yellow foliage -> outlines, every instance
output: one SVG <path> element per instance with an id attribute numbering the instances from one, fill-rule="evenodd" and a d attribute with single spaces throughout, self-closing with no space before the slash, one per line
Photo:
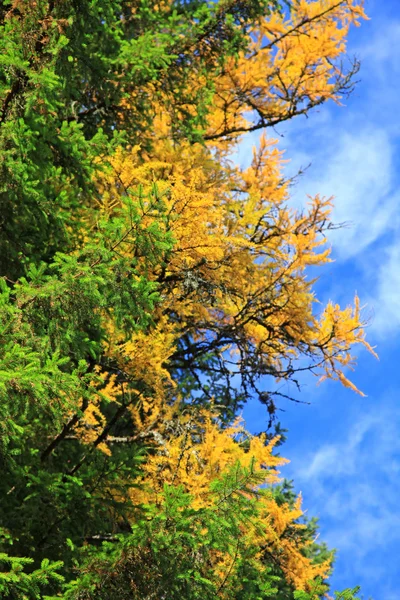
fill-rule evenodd
<path id="1" fill-rule="evenodd" d="M 173 385 L 173 382 L 168 371 L 164 366 L 173 351 L 173 346 L 175 339 L 172 330 L 172 325 L 167 323 L 165 319 L 161 319 L 157 326 L 151 330 L 149 334 L 140 331 L 132 335 L 127 342 L 118 344 L 118 357 L 119 363 L 126 373 L 130 375 L 133 380 L 140 382 L 145 389 L 151 390 L 153 398 L 155 402 L 162 402 L 164 398 L 164 387 L 167 383 Z M 147 405 L 142 405 L 146 413 L 150 409 Z M 113 348 L 109 354 L 113 356 Z"/>
<path id="2" fill-rule="evenodd" d="M 338 102 L 349 81 L 347 76 L 336 61 L 346 50 L 346 40 L 350 24 L 358 25 L 360 20 L 366 17 L 361 3 L 356 0 L 294 0 L 289 14 L 274 12 L 261 20 L 254 28 L 247 48 L 237 60 L 231 59 L 216 83 L 214 110 L 209 121 L 208 138 L 223 148 L 226 143 L 225 137 L 233 138 L 246 131 L 273 125 L 299 114 L 305 114 L 311 107 L 332 99 Z"/>
<path id="3" fill-rule="evenodd" d="M 103 430 L 107 421 L 102 411 L 102 404 L 105 400 L 106 403 L 112 402 L 119 403 L 120 390 L 116 383 L 116 376 L 107 372 L 101 372 L 100 368 L 95 368 L 95 372 L 98 378 L 96 382 L 91 382 L 91 386 L 94 392 L 88 402 L 81 418 L 78 422 L 75 431 L 76 435 L 83 444 L 88 445 L 96 443 L 96 448 L 107 455 L 111 455 L 111 450 L 105 442 L 98 444 L 97 439 Z"/>
<path id="4" fill-rule="evenodd" d="M 366 340 L 364 331 L 360 326 L 360 305 L 358 296 L 356 294 L 354 303 L 354 307 L 348 307 L 342 310 L 338 304 L 334 305 L 330 302 L 325 309 L 321 317 L 319 327 L 319 342 L 324 349 L 325 355 L 327 359 L 325 367 L 326 374 L 321 379 L 329 378 L 339 380 L 344 386 L 354 390 L 361 395 L 364 395 L 344 374 L 337 365 L 343 365 L 351 368 L 354 363 L 354 359 L 350 353 L 351 348 L 357 343 L 362 343 L 376 358 L 377 356 L 374 350 Z"/>
<path id="5" fill-rule="evenodd" d="M 238 461 L 245 467 L 249 467 L 254 459 L 260 469 L 266 469 L 265 478 L 265 483 L 276 483 L 278 479 L 275 467 L 288 461 L 272 454 L 272 450 L 276 440 L 266 445 L 264 436 L 256 437 L 249 436 L 243 428 L 241 421 L 237 420 L 232 426 L 225 429 L 220 428 L 215 418 L 208 411 L 202 410 L 195 416 L 180 416 L 180 426 L 183 430 L 180 435 L 176 435 L 169 440 L 161 453 L 154 454 L 146 463 L 144 470 L 147 475 L 145 480 L 151 482 L 148 492 L 143 492 L 147 497 L 148 493 L 154 501 L 158 493 L 162 492 L 164 483 L 171 484 L 183 484 L 186 490 L 194 496 L 196 507 L 206 506 L 210 503 L 209 484 L 223 472 Z M 248 449 L 244 450 L 244 445 L 248 445 Z"/>
<path id="6" fill-rule="evenodd" d="M 163 300 L 158 310 L 157 325 L 146 334 L 140 333 L 125 344 L 114 344 L 122 361 L 133 375 L 154 388 L 157 398 L 161 399 L 163 383 L 172 384 L 167 371 L 168 360 L 174 353 L 174 343 L 189 333 L 196 344 L 201 344 L 212 335 L 225 337 L 227 343 L 221 344 L 220 355 L 229 350 L 242 356 L 234 359 L 238 364 L 255 356 L 263 371 L 280 379 L 295 371 L 295 360 L 306 353 L 324 375 L 350 385 L 342 370 L 351 363 L 351 347 L 358 342 L 371 349 L 365 341 L 359 308 L 342 310 L 328 305 L 320 319 L 314 313 L 315 297 L 306 271 L 307 267 L 322 265 L 330 260 L 323 231 L 329 226 L 331 201 L 318 197 L 312 198 L 307 212 L 297 212 L 287 207 L 288 185 L 281 175 L 282 153 L 277 150 L 275 141 L 262 136 L 250 167 L 244 170 L 218 166 L 207 151 L 198 145 L 174 147 L 167 142 L 159 142 L 151 157 L 140 158 L 138 147 L 124 153 L 121 149 L 111 160 L 112 169 L 99 183 L 102 193 L 102 211 L 112 211 L 123 203 L 123 195 L 142 187 L 141 216 L 144 228 L 155 222 L 174 239 L 174 246 L 162 265 L 155 266 L 152 273 L 148 271 L 148 261 L 143 259 L 146 275 L 159 282 Z M 163 214 L 154 208 L 154 183 L 164 206 Z M 243 346 L 239 349 L 234 337 L 242 338 Z"/>
<path id="7" fill-rule="evenodd" d="M 207 350 L 206 340 L 221 339 L 221 344 L 213 350 L 223 359 L 231 350 L 233 373 L 255 363 L 260 372 L 281 379 L 290 379 L 296 369 L 296 360 L 306 354 L 319 377 L 339 380 L 346 386 L 353 386 L 343 371 L 352 363 L 351 347 L 358 342 L 371 349 L 364 339 L 363 321 L 358 308 L 351 314 L 329 304 L 321 316 L 315 315 L 312 282 L 307 278 L 306 267 L 322 265 L 330 260 L 323 231 L 329 226 L 331 199 L 311 198 L 308 210 L 300 213 L 288 208 L 288 182 L 282 178 L 283 157 L 274 140 L 262 135 L 250 167 L 246 169 L 233 168 L 226 159 L 226 151 L 241 132 L 276 123 L 301 113 L 328 99 L 338 100 L 350 79 L 337 67 L 339 57 L 344 51 L 349 26 L 366 17 L 358 0 L 295 0 L 290 13 L 274 11 L 256 24 L 249 38 L 248 47 L 237 60 L 232 58 L 216 78 L 213 109 L 208 116 L 207 138 L 212 151 L 198 144 L 173 143 L 171 133 L 171 116 L 160 110 L 155 118 L 151 153 L 143 152 L 139 146 L 118 150 L 110 160 L 111 168 L 96 182 L 102 197 L 98 207 L 101 214 L 110 216 L 122 206 L 127 196 L 134 199 L 140 188 L 140 198 L 137 203 L 143 229 L 155 223 L 174 240 L 173 250 L 149 273 L 149 256 L 141 256 L 137 248 L 132 250 L 146 275 L 159 283 L 163 301 L 155 317 L 156 326 L 123 344 L 116 334 L 108 350 L 119 364 L 129 364 L 129 372 L 155 391 L 153 404 L 160 406 L 164 387 L 171 385 L 167 364 L 174 358 L 177 341 L 189 336 L 195 349 Z M 188 87 L 205 84 L 188 80 Z M 258 120 L 254 128 L 254 114 Z"/>
<path id="8" fill-rule="evenodd" d="M 278 505 L 271 491 L 271 486 L 279 481 L 277 467 L 289 462 L 285 459 L 274 455 L 273 450 L 278 438 L 274 439 L 267 444 L 264 436 L 251 436 L 244 428 L 241 420 L 237 419 L 232 426 L 222 429 L 216 418 L 209 411 L 201 410 L 196 413 L 191 412 L 180 420 L 181 433 L 168 436 L 168 426 L 164 432 L 160 423 L 159 427 L 166 436 L 163 445 L 149 456 L 143 467 L 144 475 L 140 486 L 131 490 L 130 495 L 135 504 L 146 503 L 156 503 L 160 501 L 164 485 L 181 485 L 193 498 L 192 506 L 198 509 L 212 507 L 216 499 L 210 492 L 210 483 L 217 479 L 231 467 L 238 463 L 247 468 L 251 466 L 258 472 L 263 473 L 263 484 L 258 493 L 259 516 L 256 520 L 246 523 L 246 528 L 242 532 L 249 544 L 260 548 L 259 558 L 261 567 L 263 553 L 261 549 L 266 547 L 278 557 L 279 564 L 288 580 L 298 589 L 306 589 L 309 582 L 319 575 L 325 578 L 330 568 L 329 562 L 318 565 L 313 564 L 302 552 L 306 544 L 299 538 L 290 534 L 294 531 L 305 526 L 296 523 L 302 515 L 300 495 L 293 507 L 286 504 Z M 214 557 L 216 570 L 224 580 L 232 559 L 229 554 L 220 553 Z"/>

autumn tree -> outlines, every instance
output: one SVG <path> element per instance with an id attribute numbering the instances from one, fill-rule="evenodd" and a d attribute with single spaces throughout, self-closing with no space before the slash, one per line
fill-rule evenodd
<path id="1" fill-rule="evenodd" d="M 316 196 L 302 213 L 289 208 L 290 183 L 282 173 L 282 154 L 264 130 L 350 92 L 358 63 L 343 64 L 348 29 L 365 16 L 358 0 L 295 0 L 280 4 L 274 0 L 164 1 L 15 0 L 1 3 L 0 168 L 0 407 L 1 451 L 0 590 L 6 598 L 112 598 L 269 598 L 311 600 L 325 595 L 333 554 L 313 540 L 317 524 L 303 517 L 300 498 L 279 481 L 275 412 L 280 396 L 275 382 L 288 382 L 294 399 L 304 369 L 354 388 L 348 373 L 356 343 L 371 348 L 365 339 L 358 298 L 352 307 L 342 308 L 332 302 L 318 311 L 308 268 L 330 261 L 324 233 L 330 228 L 330 201 Z M 239 409 L 254 396 L 264 403 L 270 422 L 268 431 L 252 436 L 237 418 Z M 231 164 L 232 152 L 244 133 L 259 130 L 260 140 L 248 169 Z"/>

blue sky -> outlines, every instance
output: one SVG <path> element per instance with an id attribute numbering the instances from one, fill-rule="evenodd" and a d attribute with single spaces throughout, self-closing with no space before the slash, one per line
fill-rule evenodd
<path id="1" fill-rule="evenodd" d="M 334 221 L 349 222 L 350 226 L 330 234 L 335 262 L 321 269 L 317 289 L 319 298 L 324 301 L 331 299 L 347 305 L 357 290 L 369 318 L 368 339 L 377 349 L 380 359 L 376 360 L 363 350 L 359 352 L 357 369 L 352 379 L 368 396 L 363 398 L 335 383 L 327 382 L 318 387 L 313 377 L 305 378 L 301 397 L 312 405 L 282 404 L 281 424 L 289 430 L 288 440 L 280 451 L 292 462 L 282 469 L 282 475 L 295 480 L 296 489 L 302 492 L 307 513 L 320 517 L 321 538 L 338 549 L 335 573 L 331 580 L 333 590 L 361 584 L 364 599 L 385 600 L 400 600 L 400 400 L 400 131 L 400 0 L 367 0 L 366 9 L 370 19 L 350 33 L 348 53 L 356 56 L 363 62 L 357 87 L 344 106 L 326 105 L 311 114 L 309 119 L 299 118 L 278 128 L 279 144 L 290 161 L 287 172 L 293 174 L 302 166 L 311 165 L 293 191 L 293 201 L 299 205 L 307 201 L 306 194 L 335 195 Z M 265 409 L 253 403 L 244 412 L 249 429 L 260 431 L 266 420 Z M 250 136 L 240 145 L 239 158 L 242 163 L 248 162 L 251 146 L 257 139 Z"/>

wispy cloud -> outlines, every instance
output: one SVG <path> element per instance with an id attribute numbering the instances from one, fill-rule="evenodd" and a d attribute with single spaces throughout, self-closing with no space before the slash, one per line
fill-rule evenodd
<path id="1" fill-rule="evenodd" d="M 386 398 L 380 401 L 379 406 L 385 406 L 384 410 L 371 406 L 352 426 L 347 428 L 335 441 L 324 442 L 320 441 L 315 451 L 302 456 L 294 456 L 291 468 L 298 487 L 306 490 L 305 497 L 317 512 L 322 512 L 324 520 L 324 538 L 332 545 L 339 548 L 341 552 L 350 552 L 354 560 L 361 561 L 373 549 L 395 542 L 400 543 L 400 512 L 398 508 L 398 500 L 400 492 L 399 472 L 400 468 L 400 439 L 398 434 L 400 427 L 400 408 Z"/>
<path id="2" fill-rule="evenodd" d="M 300 154 L 301 163 L 308 162 L 314 163 L 296 189 L 296 198 L 305 200 L 308 194 L 312 195 L 319 194 L 328 197 L 334 196 L 333 222 L 338 223 L 347 223 L 348 226 L 332 232 L 330 239 L 334 246 L 336 257 L 343 261 L 357 255 L 391 228 L 399 204 L 400 196 L 391 194 L 393 174 L 392 157 L 393 149 L 389 135 L 383 130 L 371 125 L 362 129 L 348 130 L 337 135 L 333 124 L 319 131 L 318 141 L 323 150 L 318 155 L 315 147 L 310 149 L 308 158 L 304 151 Z M 294 147 L 290 155 L 294 156 L 293 164 L 301 166 Z"/>
<path id="3" fill-rule="evenodd" d="M 375 314 L 372 322 L 373 332 L 376 337 L 382 338 L 386 338 L 397 331 L 400 326 L 400 231 L 398 231 L 396 238 L 381 254 L 381 260 L 375 274 L 376 282 L 376 286 L 372 300 L 375 306 L 374 312 Z"/>

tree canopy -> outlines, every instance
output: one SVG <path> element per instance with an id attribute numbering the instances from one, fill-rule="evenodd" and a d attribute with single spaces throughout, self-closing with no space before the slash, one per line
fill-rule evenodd
<path id="1" fill-rule="evenodd" d="M 284 177 L 283 156 L 267 129 L 351 92 L 358 62 L 345 64 L 346 34 L 366 16 L 358 0 L 221 0 L 214 2 L 195 0 L 13 0 L 0 4 L 0 447 L 1 458 L 0 591 L 4 598 L 127 599 L 240 599 L 315 600 L 326 595 L 334 553 L 316 541 L 317 522 L 303 517 L 300 498 L 275 469 L 286 462 L 274 449 L 282 442 L 275 412 L 282 395 L 275 383 L 287 382 L 295 400 L 304 369 L 322 379 L 331 378 L 360 393 L 349 378 L 356 343 L 374 352 L 366 340 L 358 297 L 350 307 L 318 304 L 308 269 L 330 261 L 324 233 L 331 228 L 331 200 L 315 196 L 303 212 L 290 208 L 290 181 Z M 270 427 L 264 432 L 249 434 L 239 417 L 240 408 L 254 397 L 264 404 Z M 231 159 L 244 134 L 260 130 L 260 139 L 249 167 L 237 166 Z M 344 600 L 355 598 L 356 588 L 335 596 Z"/>

